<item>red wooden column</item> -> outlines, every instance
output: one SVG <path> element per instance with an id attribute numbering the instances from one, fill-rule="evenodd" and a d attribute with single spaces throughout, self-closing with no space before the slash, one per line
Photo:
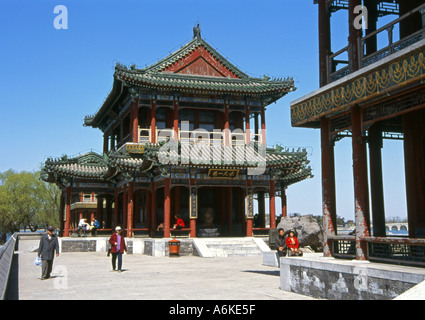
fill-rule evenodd
<path id="1" fill-rule="evenodd" d="M 156 143 L 156 116 L 155 118 L 156 112 L 156 100 L 153 98 L 151 98 L 151 119 L 150 123 L 151 127 L 151 141 L 152 143 Z"/>
<path id="2" fill-rule="evenodd" d="M 98 218 L 99 220 L 101 215 L 102 197 L 99 194 L 97 196 L 97 200 L 96 215 Z"/>
<path id="3" fill-rule="evenodd" d="M 363 260 L 367 259 L 366 244 L 360 240 L 363 237 L 370 237 L 370 230 L 369 203 L 368 182 L 367 163 L 366 140 L 362 133 L 362 115 L 360 107 L 353 107 L 351 113 L 352 138 L 353 158 L 353 172 L 354 182 L 355 204 L 356 241 L 356 258 L 359 260 Z"/>
<path id="4" fill-rule="evenodd" d="M 227 195 L 228 199 L 227 203 L 228 205 L 228 212 L 227 210 L 228 218 L 228 232 L 230 236 L 232 233 L 233 214 L 233 189 L 232 187 L 228 187 L 229 191 Z"/>
<path id="5" fill-rule="evenodd" d="M 198 192 L 197 188 L 195 184 L 195 179 L 190 179 L 189 196 L 189 206 L 190 228 L 190 237 L 192 238 L 196 237 L 196 226 L 198 214 Z"/>
<path id="6" fill-rule="evenodd" d="M 251 139 L 250 126 L 250 108 L 247 104 L 245 107 L 245 143 L 247 144 L 249 143 Z"/>
<path id="7" fill-rule="evenodd" d="M 101 228 L 103 228 L 103 221 L 105 221 L 105 228 L 109 227 L 111 219 L 111 197 L 108 193 L 108 195 L 106 198 L 106 218 L 105 215 L 102 221 L 100 221 L 98 220 L 100 224 Z"/>
<path id="8" fill-rule="evenodd" d="M 262 139 L 261 143 L 266 146 L 266 125 L 265 112 L 265 108 L 263 105 L 261 108 L 261 139 Z"/>
<path id="9" fill-rule="evenodd" d="M 130 182 L 129 185 L 127 193 L 128 191 L 127 218 L 127 237 L 132 237 L 133 235 L 133 225 L 134 205 L 134 182 Z"/>
<path id="10" fill-rule="evenodd" d="M 123 189 L 123 210 L 122 225 L 122 229 L 126 229 L 127 225 L 127 221 L 128 217 L 127 218 L 128 210 L 128 191 L 127 186 L 128 185 L 124 184 Z"/>
<path id="11" fill-rule="evenodd" d="M 131 113 L 132 120 L 132 142 L 134 143 L 138 143 L 139 141 L 139 123 L 138 119 L 139 105 L 139 99 L 138 97 L 134 99 L 134 100 Z"/>
<path id="12" fill-rule="evenodd" d="M 266 223 L 265 204 L 265 192 L 263 191 L 259 191 L 258 194 L 258 210 L 262 220 L 262 227 L 266 228 Z"/>
<path id="13" fill-rule="evenodd" d="M 328 238 L 336 235 L 336 222 L 337 224 L 335 189 L 334 153 L 334 148 L 333 143 L 330 138 L 330 120 L 324 117 L 320 119 L 321 127 L 321 152 L 322 182 L 322 206 L 324 238 L 324 256 L 331 256 L 332 248 L 330 247 L 331 243 L 329 242 Z"/>
<path id="14" fill-rule="evenodd" d="M 286 191 L 286 187 L 282 186 L 281 189 L 281 196 L 282 214 L 282 218 L 287 217 L 287 200 Z"/>
<path id="15" fill-rule="evenodd" d="M 258 141 L 259 124 L 258 118 L 259 114 L 257 113 L 258 112 L 254 113 L 254 127 L 255 141 Z"/>
<path id="16" fill-rule="evenodd" d="M 318 1 L 318 12 L 319 16 L 318 20 L 319 24 L 319 58 L 320 80 L 320 87 L 322 87 L 328 83 L 328 56 L 330 49 L 330 15 L 328 11 L 328 1 L 322 0 L 324 1 Z"/>
<path id="17" fill-rule="evenodd" d="M 113 227 L 114 227 L 118 226 L 119 212 L 119 202 L 118 189 L 116 186 L 114 189 L 114 212 Z"/>
<path id="18" fill-rule="evenodd" d="M 149 230 L 148 231 L 149 233 L 152 225 L 151 211 L 152 213 L 152 198 L 149 190 L 145 190 L 146 208 L 145 212 L 146 214 L 146 226 Z"/>
<path id="19" fill-rule="evenodd" d="M 178 134 L 179 130 L 178 123 L 178 107 L 179 109 L 178 101 L 174 100 L 173 103 L 173 121 L 174 137 L 174 141 L 176 141 L 176 143 L 179 139 Z"/>
<path id="20" fill-rule="evenodd" d="M 229 113 L 229 106 L 226 104 L 225 103 L 224 110 L 224 130 L 225 128 L 224 137 L 224 142 L 225 146 L 229 146 L 230 144 L 230 134 L 229 129 L 230 131 Z"/>
<path id="21" fill-rule="evenodd" d="M 157 200 L 155 186 L 154 182 L 151 182 L 151 235 L 153 235 L 157 227 L 157 220 L 156 216 L 157 208 Z"/>
<path id="22" fill-rule="evenodd" d="M 65 216 L 65 220 L 64 237 L 69 237 L 70 225 L 71 213 L 70 209 L 71 199 L 71 187 L 66 187 L 66 191 Z"/>
<path id="23" fill-rule="evenodd" d="M 381 151 L 382 147 L 382 131 L 378 122 L 369 128 L 368 132 L 369 154 L 369 161 L 370 167 L 369 171 L 370 175 L 371 193 L 371 201 L 373 225 L 373 237 L 386 237 L 385 214 L 383 182 L 382 167 L 382 155 Z"/>
<path id="24" fill-rule="evenodd" d="M 425 228 L 425 201 L 423 191 L 425 188 L 425 183 L 422 171 L 422 166 L 424 159 L 423 150 L 422 148 L 424 132 L 423 133 L 424 127 L 422 122 L 423 116 L 420 111 L 407 113 L 403 117 L 404 149 L 405 174 L 406 188 L 406 199 L 409 237 L 414 238 L 416 237 L 416 228 Z"/>
<path id="25" fill-rule="evenodd" d="M 246 182 L 245 193 L 245 205 L 244 209 L 245 209 L 246 231 L 246 236 L 248 237 L 252 237 L 253 235 L 253 230 L 254 208 L 254 193 L 252 185 L 252 180 L 247 178 Z"/>
<path id="26" fill-rule="evenodd" d="M 108 134 L 104 133 L 103 140 L 103 153 L 108 153 L 109 142 L 109 138 Z"/>
<path id="27" fill-rule="evenodd" d="M 180 186 L 176 186 L 175 188 L 174 186 L 174 214 L 176 215 L 180 215 L 180 209 L 181 188 Z"/>
<path id="28" fill-rule="evenodd" d="M 349 28 L 348 45 L 349 67 L 350 73 L 356 72 L 359 68 L 360 46 L 359 47 L 360 42 L 359 41 L 361 37 L 362 31 L 361 29 L 357 29 L 354 23 L 353 23 L 358 15 L 354 12 L 355 7 L 362 5 L 361 0 L 349 0 L 348 11 L 349 12 L 348 17 Z"/>
<path id="29" fill-rule="evenodd" d="M 269 197 L 270 225 L 270 229 L 275 229 L 276 227 L 276 216 L 275 197 L 275 182 L 274 180 L 270 180 L 269 187 Z"/>
<path id="30" fill-rule="evenodd" d="M 59 219 L 60 217 L 60 236 L 64 236 L 65 222 L 64 224 L 65 216 L 64 218 L 65 204 L 65 195 L 63 190 L 62 189 L 60 200 Z"/>
<path id="31" fill-rule="evenodd" d="M 170 235 L 170 224 L 171 204 L 171 200 L 170 202 L 171 196 L 171 178 L 165 178 L 164 181 L 164 237 L 169 239 Z"/>

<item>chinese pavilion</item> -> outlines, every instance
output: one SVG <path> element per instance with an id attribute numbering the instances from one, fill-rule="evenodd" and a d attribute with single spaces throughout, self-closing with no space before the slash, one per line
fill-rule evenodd
<path id="1" fill-rule="evenodd" d="M 318 5 L 319 29 L 320 89 L 291 103 L 291 120 L 294 127 L 320 128 L 322 161 L 322 195 L 324 230 L 324 254 L 340 257 L 420 265 L 425 265 L 424 247 L 425 227 L 425 109 L 425 62 L 425 0 L 400 1 L 356 0 L 314 0 Z M 398 139 L 404 144 L 406 195 L 409 238 L 388 237 L 386 233 L 382 160 L 383 139 Z M 352 143 L 355 210 L 355 236 L 338 235 L 336 224 L 336 203 L 334 146 L 339 140 L 350 136 Z M 348 44 L 344 47 L 332 52 L 331 15 L 340 10 L 348 10 Z M 389 22 L 379 27 L 379 20 L 385 16 Z"/>
<path id="2" fill-rule="evenodd" d="M 230 63 L 203 39 L 197 26 L 192 40 L 167 57 L 144 69 L 116 64 L 111 91 L 95 115 L 85 117 L 84 126 L 101 129 L 104 138 L 102 155 L 92 152 L 72 158 L 47 159 L 44 165 L 42 178 L 61 187 L 63 191 L 61 214 L 63 236 L 67 237 L 83 215 L 82 210 L 96 204 L 94 215 L 103 223 L 103 231 L 110 231 L 117 225 L 122 226 L 129 238 L 136 235 L 171 237 L 178 214 L 187 225 L 180 232 L 186 231 L 191 237 L 196 237 L 199 230 L 217 228 L 215 235 L 251 236 L 266 229 L 265 197 L 269 196 L 270 229 L 276 227 L 275 196 L 282 196 L 282 214 L 286 216 L 286 201 L 285 188 L 312 176 L 306 151 L 301 149 L 266 148 L 266 107 L 295 89 L 293 79 L 256 78 L 249 76 Z M 258 205 L 258 215 L 254 213 L 254 200 Z"/>

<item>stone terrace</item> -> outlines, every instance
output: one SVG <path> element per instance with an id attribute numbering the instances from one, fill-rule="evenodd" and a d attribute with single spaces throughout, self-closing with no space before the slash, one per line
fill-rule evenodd
<path id="1" fill-rule="evenodd" d="M 100 299 L 197 300 L 308 300 L 312 298 L 280 290 L 279 268 L 262 266 L 262 256 L 248 257 L 204 258 L 193 256 L 183 256 L 178 258 L 162 257 L 154 257 L 145 255 L 127 254 L 123 256 L 123 273 L 111 272 L 111 262 L 104 252 L 62 253 L 55 261 L 51 280 L 40 281 L 41 269 L 33 264 L 36 254 L 32 250 L 37 247 L 38 242 L 34 240 L 21 241 L 17 253 L 19 262 L 11 271 L 18 275 L 9 288 L 9 299 L 32 300 L 40 299 L 47 300 Z"/>

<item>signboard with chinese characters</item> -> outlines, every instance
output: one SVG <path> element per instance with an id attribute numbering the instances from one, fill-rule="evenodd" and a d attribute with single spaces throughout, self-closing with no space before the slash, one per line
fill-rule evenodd
<path id="1" fill-rule="evenodd" d="M 237 177 L 240 171 L 237 169 L 210 169 L 208 172 L 208 177 L 211 178 L 230 179 L 238 178 Z"/>
<path id="2" fill-rule="evenodd" d="M 254 209 L 253 192 L 253 188 L 247 188 L 246 193 L 246 218 L 249 219 L 253 219 L 254 217 Z"/>
<path id="3" fill-rule="evenodd" d="M 198 218 L 197 209 L 197 188 L 195 187 L 190 187 L 190 210 L 189 215 L 190 219 L 196 219 Z"/>

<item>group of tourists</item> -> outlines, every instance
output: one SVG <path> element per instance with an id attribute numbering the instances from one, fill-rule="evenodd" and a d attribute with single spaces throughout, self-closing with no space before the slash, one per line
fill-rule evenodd
<path id="1" fill-rule="evenodd" d="M 299 249 L 299 242 L 297 237 L 295 231 L 291 230 L 290 231 L 286 233 L 284 229 L 280 228 L 278 231 L 278 235 L 276 239 L 276 247 L 277 253 L 279 257 L 292 256 L 302 256 L 303 252 Z"/>
<path id="2" fill-rule="evenodd" d="M 54 229 L 51 225 L 47 229 L 47 233 L 42 235 L 39 243 L 38 256 L 41 261 L 41 280 L 49 279 L 52 271 L 53 264 L 54 258 L 59 256 L 59 243 L 57 235 L 53 233 Z M 127 251 L 126 242 L 125 244 L 124 236 L 121 234 L 122 230 L 118 225 L 115 229 L 115 233 L 112 234 L 109 239 L 110 248 L 108 251 L 108 256 L 112 254 L 112 270 L 121 273 L 122 271 L 122 254 Z M 115 264 L 118 259 L 118 266 Z"/>
<path id="3" fill-rule="evenodd" d="M 39 243 L 38 256 L 41 260 L 42 274 L 41 279 L 44 280 L 50 278 L 55 252 L 57 258 L 59 255 L 59 244 L 57 235 L 53 233 L 54 228 L 50 226 L 47 229 L 47 233 L 42 236 Z M 286 233 L 281 227 L 278 231 L 276 242 L 277 253 L 279 257 L 292 256 L 302 256 L 303 252 L 299 248 L 299 243 L 295 231 L 291 230 Z M 110 236 L 109 241 L 110 248 L 108 251 L 108 256 L 112 255 L 112 271 L 122 272 L 122 254 L 127 251 L 125 240 L 120 226 L 117 226 L 114 233 Z"/>
<path id="4" fill-rule="evenodd" d="M 93 237 L 95 235 L 97 230 L 100 226 L 100 225 L 97 219 L 95 218 L 92 219 L 91 223 L 88 223 L 87 219 L 85 218 L 81 218 L 78 224 L 76 231 L 76 232 L 80 238 L 81 234 L 85 235 L 88 232 L 90 232 Z"/>

